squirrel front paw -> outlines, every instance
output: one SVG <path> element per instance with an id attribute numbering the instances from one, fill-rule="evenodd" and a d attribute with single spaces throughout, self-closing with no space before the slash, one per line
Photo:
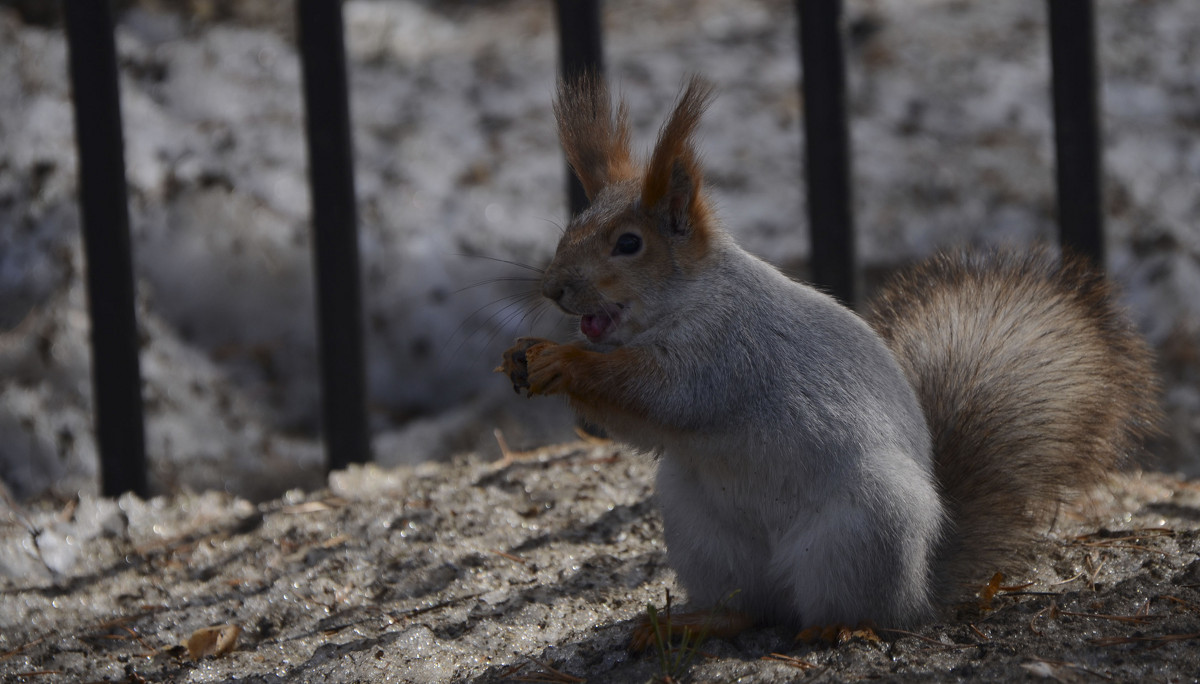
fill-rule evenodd
<path id="1" fill-rule="evenodd" d="M 504 352 L 502 363 L 496 370 L 508 376 L 516 392 L 526 391 L 527 396 L 554 394 L 562 391 L 563 371 L 559 351 L 566 347 L 548 340 L 537 338 L 518 338 L 514 345 Z"/>
<path id="2" fill-rule="evenodd" d="M 548 341 L 536 338 L 518 338 L 512 347 L 504 352 L 501 365 L 494 369 L 497 372 L 505 374 L 511 381 L 515 392 L 519 393 L 524 389 L 529 389 L 528 374 L 528 360 L 527 351 L 531 347 Z"/>

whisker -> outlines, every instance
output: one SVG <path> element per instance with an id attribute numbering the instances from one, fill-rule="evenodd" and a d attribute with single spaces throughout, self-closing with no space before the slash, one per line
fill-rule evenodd
<path id="1" fill-rule="evenodd" d="M 531 311 L 518 309 L 507 314 L 497 324 L 494 330 L 486 342 L 484 346 L 491 346 L 499 335 L 506 329 L 510 327 L 510 323 L 519 316 L 522 322 L 530 315 Z M 534 308 L 535 310 L 542 307 L 544 303 L 540 302 L 535 304 Z"/>
<path id="2" fill-rule="evenodd" d="M 566 232 L 566 226 L 558 221 L 548 218 L 544 217 L 540 217 L 541 221 L 548 223 L 554 227 L 559 231 L 560 236 Z"/>
<path id="3" fill-rule="evenodd" d="M 535 310 L 533 313 L 533 317 L 529 324 L 529 329 L 531 336 L 539 323 L 547 312 L 553 312 L 557 310 L 552 307 L 548 306 L 548 302 L 543 301 Z M 556 326 L 556 327 L 562 324 L 561 320 Z"/>
<path id="4" fill-rule="evenodd" d="M 542 274 L 545 270 L 531 265 L 511 260 L 483 255 L 460 253 L 451 253 L 455 256 L 470 258 L 482 259 L 505 264 L 528 270 L 535 273 Z"/>
<path id="5" fill-rule="evenodd" d="M 540 282 L 540 278 L 534 278 L 515 276 L 505 276 L 479 281 L 462 287 L 449 293 L 452 295 L 456 295 L 471 289 L 487 285 L 509 282 L 520 283 L 536 283 Z"/>
<path id="6" fill-rule="evenodd" d="M 498 323 L 495 334 L 498 335 L 502 330 L 510 328 L 510 324 L 515 320 L 519 320 L 523 321 L 529 314 L 529 312 L 526 308 L 525 310 L 517 310 L 507 313 Z"/>
<path id="7" fill-rule="evenodd" d="M 460 353 L 465 345 L 473 339 L 478 334 L 491 326 L 496 319 L 517 306 L 518 314 L 527 303 L 537 299 L 540 295 L 535 292 L 521 292 L 494 300 L 475 310 L 462 321 L 449 338 L 450 342 L 470 324 L 474 323 L 474 329 L 471 333 L 464 336 L 454 350 L 454 355 Z M 478 315 L 488 308 L 504 302 L 508 302 L 499 309 L 481 321 L 474 322 Z"/>
<path id="8" fill-rule="evenodd" d="M 519 303 L 523 300 L 531 298 L 537 293 L 531 292 L 519 292 L 502 297 L 488 302 L 479 307 L 466 316 L 462 322 L 455 328 L 450 337 L 451 340 L 470 322 L 479 314 L 486 309 L 499 303 L 504 302 L 510 302 L 506 307 Z M 480 325 L 486 324 L 486 319 Z"/>

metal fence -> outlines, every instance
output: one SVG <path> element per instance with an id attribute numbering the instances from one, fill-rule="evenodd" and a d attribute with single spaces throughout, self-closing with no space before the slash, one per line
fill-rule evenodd
<path id="1" fill-rule="evenodd" d="M 63 0 L 79 160 L 79 195 L 87 265 L 96 439 L 100 455 L 103 493 L 147 495 L 142 399 L 116 54 L 111 9 L 108 0 Z M 340 0 L 295 0 L 303 79 L 313 225 L 322 398 L 322 430 L 329 469 L 369 460 L 361 293 L 348 92 Z M 804 107 L 804 141 L 813 282 L 848 304 L 856 300 L 853 236 L 841 0 L 796 0 Z M 1046 0 L 1049 24 L 1060 242 L 1101 265 L 1104 261 L 1101 191 L 1101 168 L 1093 0 Z M 604 72 L 600 0 L 556 0 L 562 74 L 567 77 L 586 71 Z M 577 180 L 567 173 L 571 212 L 582 210 L 587 201 Z"/>

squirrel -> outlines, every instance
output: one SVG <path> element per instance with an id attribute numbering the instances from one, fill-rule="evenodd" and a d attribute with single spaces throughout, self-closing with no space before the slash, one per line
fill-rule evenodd
<path id="1" fill-rule="evenodd" d="M 500 371 L 528 395 L 564 395 L 583 420 L 604 428 L 611 437 L 657 457 L 656 491 L 670 563 L 694 606 L 723 606 L 753 622 L 805 627 L 870 624 L 898 627 L 928 619 L 966 586 L 978 586 L 1029 544 L 1061 504 L 1105 479 L 1156 429 L 1158 386 L 1151 352 L 1117 304 L 1109 281 L 1082 258 L 1048 251 L 940 254 L 885 287 L 862 317 L 813 287 L 797 282 L 735 244 L 713 213 L 693 139 L 713 88 L 697 76 L 685 85 L 644 166 L 631 153 L 627 104 L 614 107 L 604 81 L 594 75 L 560 83 L 554 108 L 564 151 L 591 204 L 571 220 L 540 280 L 541 293 L 578 322 L 583 339 L 567 343 L 521 337 L 504 355 Z"/>

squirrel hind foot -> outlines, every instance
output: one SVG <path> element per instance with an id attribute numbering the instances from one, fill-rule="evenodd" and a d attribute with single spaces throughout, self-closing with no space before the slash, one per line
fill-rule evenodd
<path id="1" fill-rule="evenodd" d="M 718 608 L 714 609 L 661 615 L 656 620 L 644 614 L 639 619 L 634 628 L 629 647 L 631 653 L 641 653 L 660 643 L 665 649 L 677 638 L 689 645 L 696 646 L 710 638 L 730 639 L 756 626 L 756 620 L 746 612 Z"/>
<path id="2" fill-rule="evenodd" d="M 814 646 L 836 647 L 856 639 L 864 641 L 877 643 L 882 641 L 876 631 L 876 625 L 871 621 L 864 621 L 852 628 L 848 625 L 839 623 L 821 626 L 814 626 L 803 629 L 795 636 L 795 641 Z"/>

